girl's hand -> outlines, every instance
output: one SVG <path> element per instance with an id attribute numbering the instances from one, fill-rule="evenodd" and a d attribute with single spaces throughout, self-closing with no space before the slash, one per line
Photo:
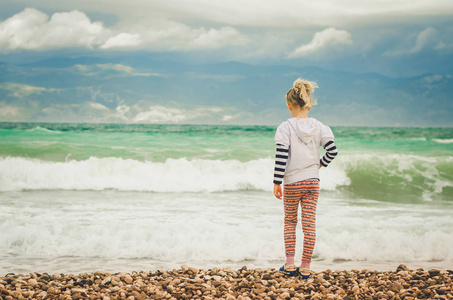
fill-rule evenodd
<path id="1" fill-rule="evenodd" d="M 274 194 L 276 198 L 281 199 L 282 199 L 282 194 L 281 185 L 277 184 L 274 184 Z"/>

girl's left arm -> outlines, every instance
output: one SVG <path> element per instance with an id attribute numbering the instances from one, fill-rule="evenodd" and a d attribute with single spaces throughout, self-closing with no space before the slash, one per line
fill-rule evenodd
<path id="1" fill-rule="evenodd" d="M 322 166 L 327 167 L 330 162 L 337 156 L 338 152 L 337 148 L 333 140 L 329 140 L 323 147 L 326 151 L 325 155 L 321 158 L 320 163 Z"/>

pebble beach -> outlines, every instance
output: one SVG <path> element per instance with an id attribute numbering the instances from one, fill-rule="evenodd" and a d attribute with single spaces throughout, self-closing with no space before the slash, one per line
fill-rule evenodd
<path id="1" fill-rule="evenodd" d="M 117 273 L 101 272 L 74 274 L 51 274 L 34 272 L 26 275 L 9 273 L 0 278 L 0 300 L 23 299 L 129 299 L 295 299 L 453 299 L 453 270 L 422 269 L 412 270 L 401 264 L 395 271 L 354 270 L 313 272 L 310 278 L 289 277 L 274 269 L 249 269 L 245 266 L 237 270 L 229 268 L 203 270 L 184 265 L 179 269 L 165 271 Z"/>

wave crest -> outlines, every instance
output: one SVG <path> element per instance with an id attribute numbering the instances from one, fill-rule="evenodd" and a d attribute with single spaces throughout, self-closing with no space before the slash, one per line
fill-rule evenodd
<path id="1" fill-rule="evenodd" d="M 438 143 L 445 144 L 451 144 L 453 143 L 453 139 L 434 139 L 432 140 Z"/>
<path id="2" fill-rule="evenodd" d="M 0 191 L 37 190 L 55 189 L 70 190 L 95 190 L 114 189 L 124 191 L 164 192 L 212 192 L 250 189 L 255 190 L 269 190 L 272 174 L 267 170 L 272 170 L 274 162 L 270 159 L 260 159 L 243 163 L 236 160 L 223 161 L 219 160 L 207 160 L 167 159 L 164 163 L 154 162 L 143 162 L 135 160 L 110 157 L 106 158 L 100 158 L 92 157 L 83 161 L 52 162 L 34 159 L 10 157 L 0 160 L 0 175 L 3 179 L 0 183 Z"/>
<path id="3" fill-rule="evenodd" d="M 168 159 L 164 162 L 141 161 L 111 157 L 103 158 L 92 157 L 86 160 L 77 161 L 55 162 L 17 157 L 0 158 L 0 191 L 43 190 L 102 190 L 111 189 L 123 191 L 156 192 L 214 192 L 248 190 L 271 191 L 274 161 L 271 157 L 242 162 L 238 160 L 181 159 Z M 321 189 L 340 192 L 345 191 L 355 198 L 402 202 L 421 200 L 448 199 L 453 187 L 453 159 L 446 157 L 426 157 L 411 155 L 389 154 L 344 154 L 336 159 L 328 168 L 322 168 L 320 172 Z"/>
<path id="4" fill-rule="evenodd" d="M 141 161 L 111 157 L 105 158 L 92 157 L 82 161 L 52 162 L 35 159 L 29 159 L 17 157 L 0 158 L 0 191 L 43 190 L 98 190 L 113 189 L 123 191 L 163 192 L 213 192 L 247 190 L 253 190 L 268 191 L 272 190 L 272 181 L 274 160 L 270 158 L 260 159 L 243 162 L 236 160 L 211 160 L 199 159 L 189 160 L 185 158 L 177 159 L 168 159 L 164 162 Z M 339 185 L 349 184 L 348 178 L 342 170 L 331 168 L 322 183 L 322 189 L 333 190 Z"/>

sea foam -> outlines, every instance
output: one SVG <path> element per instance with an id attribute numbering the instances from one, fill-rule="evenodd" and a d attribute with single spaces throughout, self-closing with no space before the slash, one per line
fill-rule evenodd
<path id="1" fill-rule="evenodd" d="M 432 140 L 438 143 L 445 144 L 451 144 L 453 143 L 453 139 L 434 139 Z"/>
<path id="2" fill-rule="evenodd" d="M 121 258 L 165 262 L 168 268 L 178 267 L 170 264 L 176 262 L 211 262 L 212 266 L 260 263 L 263 268 L 284 260 L 283 226 L 283 209 L 281 201 L 276 199 L 269 193 L 263 193 L 185 194 L 147 193 L 106 191 L 102 192 L 67 192 L 43 191 L 24 195 L 21 203 L 11 203 L 1 211 L 0 232 L 0 263 L 19 257 L 30 262 L 35 267 L 40 258 L 57 259 L 64 257 L 96 260 Z M 451 231 L 452 219 L 441 207 L 428 209 L 423 205 L 389 204 L 365 201 L 351 205 L 344 199 L 321 197 L 317 209 L 317 238 L 313 266 L 340 261 L 364 261 L 387 265 L 391 262 L 396 264 L 408 262 L 423 264 L 428 261 L 438 261 L 446 267 L 453 265 L 453 236 Z M 299 221 L 297 229 L 296 259 L 300 259 L 303 237 Z"/>
<path id="3" fill-rule="evenodd" d="M 111 157 L 100 158 L 92 157 L 86 160 L 69 160 L 65 162 L 56 162 L 18 157 L 0 158 L 0 191 L 51 190 L 108 190 L 150 192 L 216 192 L 249 190 L 264 191 L 272 190 L 272 185 L 274 162 L 273 158 L 263 158 L 243 162 L 238 160 L 193 159 L 181 158 L 175 159 L 169 158 L 163 162 L 143 161 Z M 394 154 L 352 153 L 341 154 L 327 167 L 320 170 L 321 190 L 341 192 L 345 190 L 354 198 L 403 202 L 412 201 L 451 200 L 450 190 L 453 185 L 453 159 L 449 157 L 427 157 L 414 155 Z"/>
<path id="4" fill-rule="evenodd" d="M 213 192 L 247 190 L 256 190 L 267 191 L 272 189 L 272 182 L 274 163 L 274 159 L 266 158 L 242 162 L 236 160 L 174 159 L 168 159 L 164 162 L 137 161 L 137 160 L 108 157 L 109 158 L 98 158 L 92 157 L 87 160 L 80 161 L 52 162 L 41 160 L 16 157 L 0 158 L 0 191 L 43 190 L 98 190 L 113 189 L 123 191 L 163 192 Z M 325 170 L 325 175 L 321 185 L 322 189 L 333 190 L 339 185 L 349 185 L 349 180 L 345 173 L 340 169 L 333 167 Z"/>

